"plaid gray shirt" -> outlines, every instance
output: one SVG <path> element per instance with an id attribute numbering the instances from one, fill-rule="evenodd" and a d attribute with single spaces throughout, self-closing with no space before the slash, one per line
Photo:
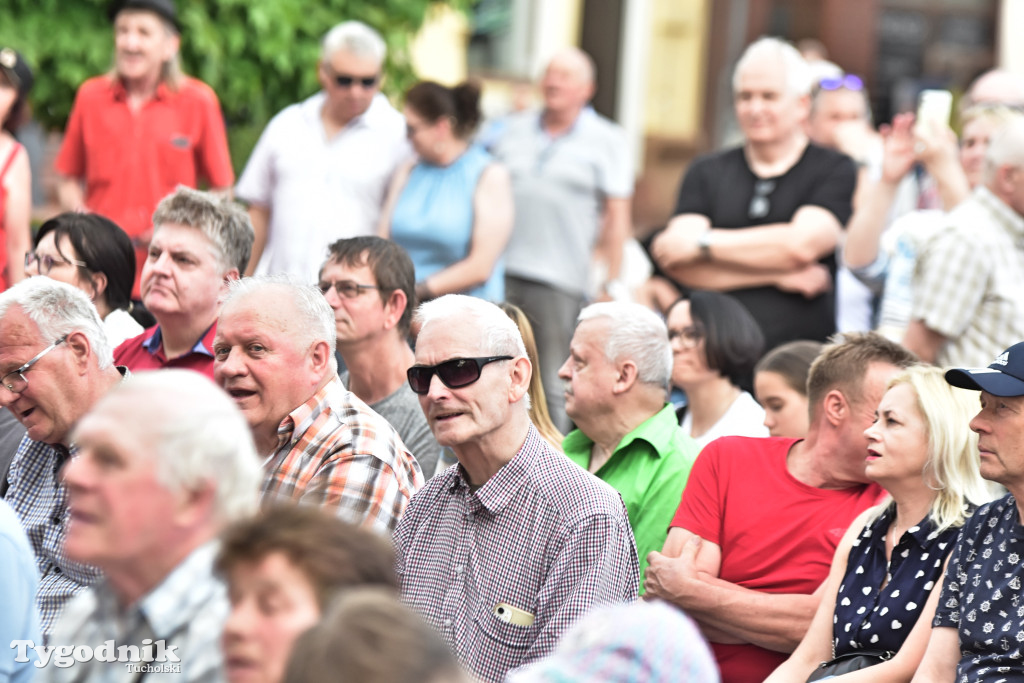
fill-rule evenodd
<path id="1" fill-rule="evenodd" d="M 162 680 L 195 683 L 217 683 L 224 680 L 223 661 L 219 640 L 230 608 L 224 584 L 213 574 L 213 563 L 219 545 L 214 540 L 195 549 L 152 590 L 131 606 L 122 608 L 109 585 L 105 582 L 83 592 L 68 604 L 55 629 L 51 640 L 54 645 L 88 645 L 94 650 L 112 639 L 115 647 L 135 645 L 141 649 L 144 639 L 163 640 L 165 647 L 176 647 L 173 653 L 180 661 L 151 662 L 153 666 L 172 670 L 143 672 L 131 671 L 125 662 L 104 662 L 95 658 L 88 662 L 77 662 L 66 668 L 56 668 L 52 659 L 41 671 L 37 680 L 47 683 L 148 683 Z"/>
<path id="2" fill-rule="evenodd" d="M 501 681 L 509 670 L 549 654 L 565 630 L 594 605 L 635 601 L 639 582 L 637 554 L 626 511 L 619 495 L 613 489 L 553 450 L 532 426 L 518 454 L 479 489 L 471 492 L 458 464 L 438 475 L 414 496 L 396 530 L 397 567 L 404 599 L 436 627 L 469 670 L 484 681 Z"/>
<path id="3" fill-rule="evenodd" d="M 60 479 L 60 469 L 72 453 L 62 446 L 42 443 L 25 436 L 13 461 L 9 477 L 10 487 L 5 498 L 16 512 L 33 548 L 40 579 L 37 600 L 44 636 L 48 638 L 65 604 L 84 587 L 97 582 L 101 575 L 98 569 L 71 561 L 64 554 L 63 548 L 68 519 L 67 492 Z"/>

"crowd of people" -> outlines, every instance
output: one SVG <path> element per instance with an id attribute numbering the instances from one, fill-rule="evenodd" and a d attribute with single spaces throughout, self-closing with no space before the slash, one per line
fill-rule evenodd
<path id="1" fill-rule="evenodd" d="M 317 67 L 321 91 L 279 113 L 267 126 L 236 185 L 216 94 L 177 65 L 182 30 L 173 0 L 126 0 L 113 12 L 114 67 L 80 86 L 56 164 L 63 212 L 29 231 L 28 159 L 12 135 L 35 78 L 19 52 L 0 46 L 0 257 L 5 279 L 0 312 L 0 681 L 393 682 L 690 681 L 736 683 L 876 680 L 974 683 L 1024 679 L 1024 531 L 1024 185 L 1024 84 L 1005 72 L 986 73 L 967 92 L 960 149 L 951 128 L 901 114 L 874 132 L 863 80 L 772 37 L 754 41 L 736 64 L 732 82 L 742 145 L 697 158 L 685 172 L 673 218 L 646 242 L 652 277 L 632 288 L 631 168 L 625 134 L 590 106 L 597 76 L 590 56 L 573 47 L 553 55 L 540 82 L 541 108 L 512 115 L 479 138 L 480 90 L 473 84 L 416 83 L 398 111 L 380 91 L 386 44 L 367 24 L 347 20 L 325 33 Z"/>

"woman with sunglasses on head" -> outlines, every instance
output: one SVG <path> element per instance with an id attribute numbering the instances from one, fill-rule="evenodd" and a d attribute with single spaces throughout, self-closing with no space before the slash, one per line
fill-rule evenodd
<path id="1" fill-rule="evenodd" d="M 24 278 L 23 259 L 30 246 L 31 186 L 31 172 L 27 153 L 24 148 L 14 137 L 14 132 L 22 122 L 27 108 L 26 96 L 33 84 L 34 78 L 32 72 L 21 55 L 10 47 L 0 47 L 0 290 Z"/>
<path id="2" fill-rule="evenodd" d="M 769 436 L 764 424 L 765 413 L 747 390 L 751 383 L 751 373 L 763 350 L 764 338 L 756 322 L 739 302 L 725 294 L 697 290 L 676 301 L 665 313 L 673 356 L 672 384 L 686 392 L 688 403 L 679 416 L 682 430 L 695 439 L 700 449 L 718 437 L 734 435 L 758 437 Z"/>
<path id="3" fill-rule="evenodd" d="M 467 83 L 451 88 L 426 80 L 415 85 L 407 93 L 404 111 L 409 141 L 419 157 L 415 162 L 399 170 L 391 186 L 379 228 L 380 236 L 392 239 L 407 250 L 415 265 L 417 277 L 416 293 L 420 302 L 451 293 L 465 293 L 495 302 L 504 300 L 504 271 L 502 256 L 513 226 L 512 190 L 508 172 L 470 138 L 480 121 L 479 87 Z"/>
<path id="4" fill-rule="evenodd" d="M 867 429 L 866 476 L 887 490 L 890 499 L 866 511 L 853 523 L 837 547 L 830 574 L 821 591 L 822 598 L 808 632 L 793 654 L 767 679 L 765 683 L 804 683 L 814 671 L 825 677 L 831 672 L 818 667 L 834 658 L 879 653 L 867 658 L 877 662 L 866 669 L 838 675 L 833 679 L 841 682 L 910 681 L 923 657 L 942 586 L 945 565 L 963 523 L 976 506 L 993 499 L 979 471 L 978 440 L 968 425 L 977 409 L 975 393 L 949 386 L 939 368 L 918 364 L 893 377 L 876 410 L 874 424 Z"/>
<path id="5" fill-rule="evenodd" d="M 130 297 L 135 273 L 135 252 L 130 239 L 122 229 L 110 220 L 97 214 L 67 212 L 59 215 L 45 222 L 36 234 L 34 250 L 25 255 L 25 271 L 28 276 L 42 275 L 73 285 L 90 296 L 104 325 L 105 331 L 113 349 L 125 340 L 136 336 L 144 331 L 144 327 L 134 316 L 138 314 L 144 321 L 149 314 L 141 309 L 137 311 Z"/>

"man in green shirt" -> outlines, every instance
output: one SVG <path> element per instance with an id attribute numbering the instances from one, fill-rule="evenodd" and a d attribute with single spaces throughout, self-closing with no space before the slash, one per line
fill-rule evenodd
<path id="1" fill-rule="evenodd" d="M 666 402 L 672 368 L 672 355 L 665 324 L 656 314 L 640 304 L 607 302 L 589 305 L 579 315 L 568 358 L 558 373 L 564 384 L 566 410 L 578 428 L 567 435 L 562 444 L 566 456 L 615 488 L 624 500 L 636 542 L 642 577 L 648 552 L 661 550 L 698 450 L 695 442 L 681 431 L 671 405 Z"/>

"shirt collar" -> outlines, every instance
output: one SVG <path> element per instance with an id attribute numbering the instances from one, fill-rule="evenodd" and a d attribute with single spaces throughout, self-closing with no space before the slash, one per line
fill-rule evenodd
<path id="1" fill-rule="evenodd" d="M 111 79 L 111 89 L 114 99 L 120 101 L 126 101 L 128 96 L 123 80 L 115 74 Z M 169 98 L 174 93 L 163 80 L 158 85 L 156 90 L 152 98 L 154 100 L 164 100 Z"/>
<path id="2" fill-rule="evenodd" d="M 983 185 L 979 185 L 974 192 L 975 199 L 995 215 L 1004 226 L 1018 238 L 1024 237 L 1024 218 L 1020 215 Z"/>
<path id="3" fill-rule="evenodd" d="M 616 447 L 609 460 L 636 441 L 646 441 L 652 448 L 654 457 L 661 458 L 662 454 L 672 450 L 676 432 L 679 428 L 673 406 L 666 403 L 663 408 L 624 436 Z M 563 448 L 566 453 L 586 453 L 589 459 L 590 449 L 594 442 L 580 430 L 576 429 L 566 436 L 563 442 Z"/>
<path id="4" fill-rule="evenodd" d="M 292 442 L 306 431 L 320 415 L 331 411 L 330 398 L 336 391 L 345 390 L 339 377 L 335 377 L 306 401 L 291 412 L 280 422 L 278 429 L 278 443 L 275 453 L 291 448 Z"/>
<path id="5" fill-rule="evenodd" d="M 219 584 L 213 573 L 213 561 L 220 545 L 215 541 L 211 541 L 194 550 L 185 560 L 172 570 L 158 586 L 140 600 L 138 609 L 144 616 L 158 638 L 169 638 L 187 624 L 198 609 L 210 600 Z"/>
<path id="6" fill-rule="evenodd" d="M 142 345 L 148 352 L 164 362 L 167 359 L 162 347 L 162 328 L 158 325 L 151 329 L 150 335 L 143 340 Z M 189 353 L 197 353 L 213 358 L 212 344 L 215 336 L 216 328 L 216 320 L 204 333 L 195 344 L 192 348 Z"/>
<path id="7" fill-rule="evenodd" d="M 525 440 L 518 453 L 475 492 L 468 494 L 470 509 L 475 513 L 485 509 L 495 516 L 511 503 L 519 489 L 527 482 L 530 471 L 544 448 L 549 448 L 531 423 Z M 469 490 L 469 483 L 463 468 L 460 464 L 456 471 L 456 478 L 450 490 Z"/>
<path id="8" fill-rule="evenodd" d="M 906 530 L 904 536 L 896 540 L 896 547 L 902 544 L 905 537 L 909 535 L 919 548 L 925 549 L 940 534 L 928 514 L 920 522 Z M 883 535 L 887 533 L 895 514 L 895 503 L 891 502 L 879 517 L 877 525 L 878 533 Z"/>

